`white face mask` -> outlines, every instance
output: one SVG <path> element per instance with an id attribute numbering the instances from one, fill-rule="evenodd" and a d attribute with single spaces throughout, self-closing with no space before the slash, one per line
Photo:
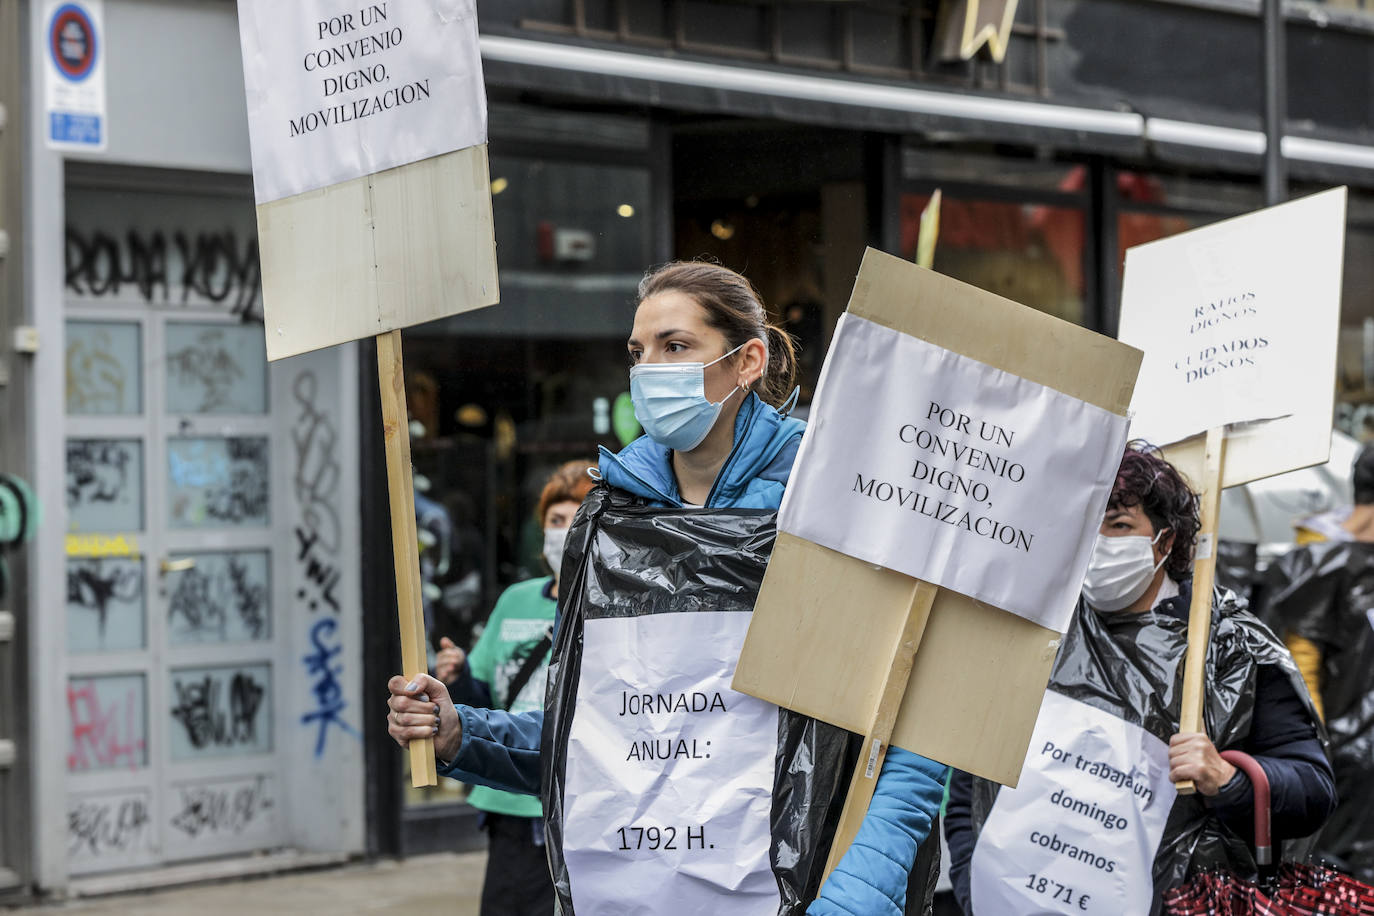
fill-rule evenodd
<path id="1" fill-rule="evenodd" d="M 568 528 L 545 528 L 544 533 L 543 555 L 551 570 L 555 579 L 559 577 Z"/>
<path id="2" fill-rule="evenodd" d="M 705 369 L 722 361 L 746 345 L 742 344 L 712 362 L 640 363 L 630 369 L 630 391 L 636 417 L 647 435 L 656 442 L 674 451 L 690 451 L 698 446 L 711 431 L 720 415 L 724 405 L 735 392 L 742 389 L 738 385 L 720 402 L 710 402 L 705 394 Z"/>
<path id="3" fill-rule="evenodd" d="M 1168 529 L 1161 529 L 1154 539 L 1142 535 L 1114 536 L 1098 535 L 1082 587 L 1083 596 L 1089 605 L 1100 611 L 1118 611 L 1130 606 L 1145 593 L 1159 568 L 1168 558 L 1167 554 L 1157 564 L 1154 560 L 1153 547 Z"/>

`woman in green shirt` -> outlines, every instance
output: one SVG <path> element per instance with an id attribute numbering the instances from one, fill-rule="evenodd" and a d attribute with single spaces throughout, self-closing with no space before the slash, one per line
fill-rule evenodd
<path id="1" fill-rule="evenodd" d="M 543 555 L 554 575 L 513 584 L 501 594 L 476 645 L 466 655 L 445 637 L 436 663 L 435 677 L 448 684 L 449 693 L 455 702 L 519 712 L 543 708 L 547 666 L 550 658 L 559 573 L 567 530 L 580 504 L 594 484 L 587 472 L 594 462 L 576 461 L 561 465 L 544 485 L 536 513 L 544 532 Z M 489 852 L 482 896 L 481 916 L 549 916 L 554 910 L 554 891 L 545 856 L 540 798 L 476 786 L 467 800 L 482 813 L 481 822 L 489 835 Z"/>

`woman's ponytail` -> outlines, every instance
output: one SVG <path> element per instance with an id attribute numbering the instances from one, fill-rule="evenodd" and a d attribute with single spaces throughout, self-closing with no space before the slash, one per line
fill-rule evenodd
<path id="1" fill-rule="evenodd" d="M 757 392 L 764 401 L 776 407 L 781 405 L 790 397 L 795 386 L 798 369 L 797 349 L 795 340 L 790 333 L 773 324 L 767 324 L 765 328 L 768 362 L 764 375 L 757 384 Z"/>

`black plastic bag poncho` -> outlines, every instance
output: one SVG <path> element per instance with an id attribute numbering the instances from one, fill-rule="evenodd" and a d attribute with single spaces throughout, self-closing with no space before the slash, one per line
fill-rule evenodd
<path id="1" fill-rule="evenodd" d="M 1218 588 L 1231 590 L 1251 608 L 1259 607 L 1258 597 L 1261 590 L 1261 580 L 1258 568 L 1258 544 L 1222 539 L 1217 542 L 1217 556 L 1215 568 L 1215 583 Z"/>
<path id="2" fill-rule="evenodd" d="M 582 665 L 584 624 L 591 619 L 675 613 L 752 612 L 776 535 L 776 513 L 766 510 L 662 509 L 602 484 L 588 495 L 569 533 L 564 560 L 557 635 L 549 668 L 541 760 L 541 797 L 545 813 L 549 860 L 561 915 L 574 916 L 576 898 L 563 852 L 569 736 L 576 712 Z M 779 711 L 770 820 L 770 863 L 781 896 L 780 916 L 800 916 L 816 895 L 862 739 L 842 729 L 784 709 Z M 932 836 L 919 853 L 906 908 L 912 914 L 927 912 L 938 867 L 938 838 Z M 663 914 L 676 913 L 672 901 L 663 901 Z"/>
<path id="3" fill-rule="evenodd" d="M 1048 689 L 1106 712 L 1139 727 L 1167 744 L 1178 728 L 1188 623 L 1163 613 L 1097 612 L 1080 602 L 1054 662 Z M 1237 746 L 1251 730 L 1258 666 L 1279 665 L 1289 677 L 1300 697 L 1308 698 L 1299 673 L 1287 651 L 1229 590 L 1215 591 L 1213 622 L 1206 663 L 1204 726 L 1217 748 Z M 1155 893 L 1150 914 L 1161 913 L 1162 895 L 1199 869 L 1228 868 L 1249 881 L 1257 878 L 1257 868 L 1249 844 L 1209 813 L 1200 794 L 1178 797 L 1170 811 L 1152 868 Z M 981 832 L 1000 788 L 996 783 L 975 778 L 971 810 L 975 833 Z M 1318 721 L 1309 701 L 1309 715 Z"/>
<path id="4" fill-rule="evenodd" d="M 1317 855 L 1368 883 L 1374 883 L 1374 544 L 1355 542 L 1329 542 L 1303 546 L 1285 555 L 1267 570 L 1264 619 L 1278 634 L 1292 633 L 1316 643 L 1322 653 L 1320 682 L 1339 806 L 1317 838 Z"/>

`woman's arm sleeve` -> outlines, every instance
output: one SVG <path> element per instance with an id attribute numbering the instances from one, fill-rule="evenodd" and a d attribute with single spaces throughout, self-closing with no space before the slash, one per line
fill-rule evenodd
<path id="1" fill-rule="evenodd" d="M 926 839 L 943 800 L 945 782 L 950 768 L 896 747 L 889 749 L 875 789 L 875 794 L 855 840 L 821 890 L 821 894 L 807 911 L 810 916 L 901 916 L 905 909 L 909 876 L 919 844 Z"/>
<path id="2" fill-rule="evenodd" d="M 1303 837 L 1319 829 L 1335 808 L 1336 798 L 1333 771 L 1317 735 L 1316 728 L 1287 674 L 1275 665 L 1262 665 L 1258 671 L 1252 729 L 1242 748 L 1256 758 L 1265 772 L 1271 784 L 1271 825 L 1275 839 Z M 1253 826 L 1253 788 L 1244 773 L 1239 771 L 1207 804 L 1216 815 L 1241 836 L 1251 838 Z"/>
<path id="3" fill-rule="evenodd" d="M 462 725 L 462 741 L 453 762 L 439 767 L 439 773 L 466 783 L 519 793 L 537 796 L 540 790 L 540 748 L 544 713 L 542 709 L 516 714 L 507 711 L 456 706 Z"/>

